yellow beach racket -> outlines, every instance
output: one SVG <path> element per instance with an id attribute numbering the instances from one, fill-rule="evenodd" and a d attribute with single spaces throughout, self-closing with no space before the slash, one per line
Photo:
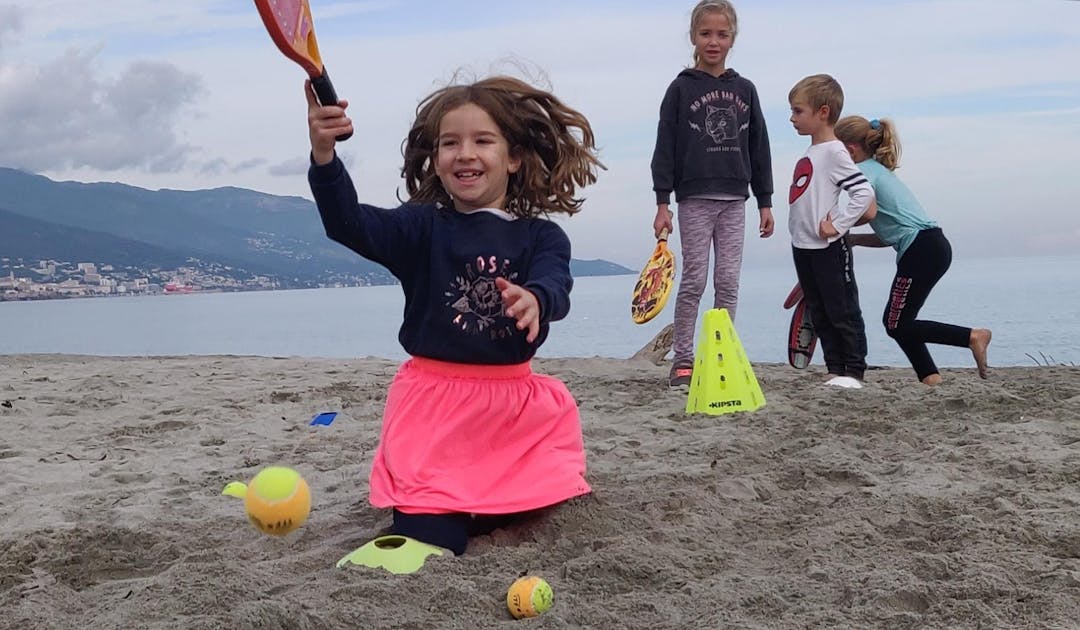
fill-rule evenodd
<path id="1" fill-rule="evenodd" d="M 651 256 L 643 268 L 633 291 L 631 305 L 631 317 L 635 323 L 644 324 L 656 317 L 664 309 L 674 283 L 676 264 L 674 254 L 667 248 L 668 230 L 664 229 L 661 233 Z"/>

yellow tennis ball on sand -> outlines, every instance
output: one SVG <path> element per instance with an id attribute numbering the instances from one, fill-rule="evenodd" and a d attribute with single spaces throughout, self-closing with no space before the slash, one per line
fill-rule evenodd
<path id="1" fill-rule="evenodd" d="M 301 526 L 309 515 L 311 502 L 310 491 L 308 485 L 298 472 L 290 468 L 278 466 L 272 466 L 263 469 L 254 477 L 248 486 L 245 497 L 245 506 L 249 519 L 255 527 L 266 534 L 282 536 Z"/>
<path id="2" fill-rule="evenodd" d="M 543 579 L 536 576 L 528 576 L 517 579 L 510 587 L 507 594 L 507 605 L 512 616 L 518 619 L 538 616 L 552 607 L 554 601 L 552 587 Z"/>

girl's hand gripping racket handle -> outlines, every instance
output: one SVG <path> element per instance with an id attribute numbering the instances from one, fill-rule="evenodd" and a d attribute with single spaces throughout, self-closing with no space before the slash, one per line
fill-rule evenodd
<path id="1" fill-rule="evenodd" d="M 333 104 L 336 105 L 339 101 L 332 83 L 325 67 L 323 67 L 322 75 L 311 79 L 312 88 L 320 104 L 324 106 Z M 353 133 L 349 132 L 336 137 L 337 141 L 341 142 L 350 138 Z"/>

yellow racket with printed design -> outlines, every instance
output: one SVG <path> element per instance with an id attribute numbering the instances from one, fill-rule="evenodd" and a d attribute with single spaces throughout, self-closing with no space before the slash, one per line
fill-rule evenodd
<path id="1" fill-rule="evenodd" d="M 654 251 L 642 270 L 633 291 L 631 305 L 631 317 L 636 324 L 644 324 L 656 317 L 664 309 L 674 283 L 676 268 L 675 255 L 667 248 L 668 230 L 664 229 L 661 233 Z"/>

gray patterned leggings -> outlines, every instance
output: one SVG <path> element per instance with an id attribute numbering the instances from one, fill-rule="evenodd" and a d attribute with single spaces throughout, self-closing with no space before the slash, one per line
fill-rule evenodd
<path id="1" fill-rule="evenodd" d="M 694 357 L 694 338 L 698 316 L 699 304 L 707 283 L 711 245 L 714 259 L 713 276 L 714 293 L 713 308 L 726 308 L 734 321 L 736 311 L 744 241 L 745 219 L 745 200 L 722 201 L 701 199 L 683 199 L 677 206 L 678 230 L 681 244 L 682 270 L 675 306 L 673 351 L 675 365 L 692 365 Z"/>

